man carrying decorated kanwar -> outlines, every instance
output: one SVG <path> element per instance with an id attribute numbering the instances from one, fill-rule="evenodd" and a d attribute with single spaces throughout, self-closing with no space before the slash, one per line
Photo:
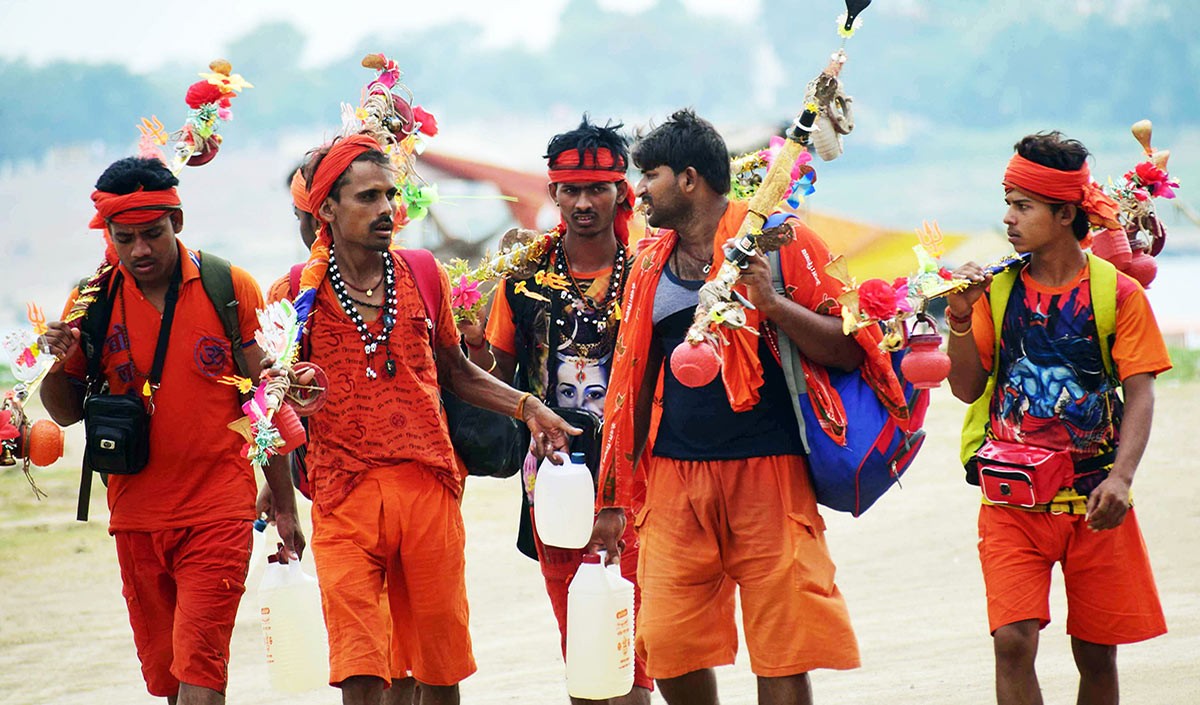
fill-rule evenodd
<path id="1" fill-rule="evenodd" d="M 1003 221 L 1014 249 L 1029 256 L 1025 265 L 994 276 L 969 262 L 956 271 L 973 286 L 948 298 L 950 384 L 955 397 L 972 404 L 963 432 L 963 458 L 970 482 L 981 485 L 985 496 L 978 519 L 979 547 L 995 654 L 997 701 L 1003 705 L 1043 702 L 1034 668 L 1040 630 L 1050 622 L 1049 599 L 1052 566 L 1061 562 L 1068 602 L 1067 628 L 1080 678 L 1078 702 L 1087 705 L 1118 703 L 1117 645 L 1142 641 L 1167 631 L 1146 549 L 1131 502 L 1130 486 L 1151 432 L 1154 378 L 1172 366 L 1142 286 L 1081 247 L 1091 224 L 1117 228 L 1118 205 L 1090 179 L 1085 146 L 1056 132 L 1029 135 L 1017 143 L 1003 180 L 1008 208 Z"/>
<path id="2" fill-rule="evenodd" d="M 308 470 L 314 504 L 312 541 L 329 639 L 332 684 L 341 688 L 343 703 L 380 703 L 389 685 L 409 694 L 415 680 L 422 703 L 458 703 L 458 683 L 475 671 L 469 632 L 465 582 L 464 531 L 460 507 L 463 478 L 458 469 L 439 396 L 443 386 L 468 403 L 511 415 L 527 423 L 540 454 L 566 449 L 568 436 L 578 433 L 531 394 L 518 392 L 486 373 L 463 356 L 451 311 L 448 278 L 438 266 L 436 308 L 428 312 L 407 257 L 390 248 L 397 216 L 395 175 L 380 145 L 368 135 L 352 135 L 317 150 L 304 167 L 310 204 L 322 225 L 300 282 L 300 300 L 315 291 L 306 337 L 307 359 L 321 367 L 330 381 L 324 406 L 309 417 Z"/>
<path id="3" fill-rule="evenodd" d="M 554 246 L 537 263 L 538 274 L 518 281 L 506 277 L 497 288 L 487 321 L 486 340 L 481 324 L 460 324 L 471 360 L 503 381 L 514 381 L 516 388 L 530 392 L 550 406 L 590 411 L 602 419 L 614 344 L 621 319 L 621 304 L 628 267 L 627 245 L 634 195 L 625 177 L 629 162 L 627 141 L 618 132 L 622 125 L 599 127 L 585 118 L 576 129 L 554 136 L 548 144 L 549 192 L 562 216 Z M 567 591 L 586 551 L 544 545 L 533 530 L 518 537 L 521 550 L 539 561 L 566 654 Z M 653 681 L 645 675 L 643 659 L 636 658 L 632 693 L 609 702 L 648 704 Z M 538 462 L 530 455 L 523 470 L 522 525 L 532 526 L 532 502 Z M 625 530 L 621 567 L 624 577 L 636 583 L 638 543 L 631 523 Z M 571 702 L 590 702 L 573 697 Z"/>
<path id="4" fill-rule="evenodd" d="M 134 639 L 148 691 L 178 704 L 224 703 L 231 633 L 248 569 L 255 498 L 254 472 L 241 453 L 242 440 L 226 426 L 242 416 L 237 389 L 217 380 L 235 374 L 235 356 L 244 354 L 249 373 L 257 378 L 263 355 L 253 340 L 263 296 L 254 280 L 240 268 L 226 266 L 237 305 L 237 326 L 245 349 L 236 350 L 206 288 L 210 285 L 203 272 L 217 261 L 210 255 L 191 251 L 175 236 L 183 229 L 183 210 L 175 187 L 179 181 L 159 159 L 136 157 L 116 161 L 101 174 L 92 197 L 97 210 L 90 227 L 104 231 L 107 263 L 115 268 L 98 286 L 111 305 L 111 316 L 93 344 L 98 352 L 97 378 L 91 378 L 79 330 L 61 322 L 50 323 L 44 341 L 59 360 L 44 379 L 40 395 L 50 415 L 63 426 L 82 419 L 86 387 L 106 382 L 109 395 L 127 395 L 144 406 L 149 415 L 149 457 L 139 472 L 108 475 L 109 531 L 114 537 Z M 275 496 L 275 519 L 287 551 L 298 556 L 304 547 L 286 464 L 276 461 L 267 466 L 266 476 Z M 72 310 L 78 289 L 65 309 Z"/>
<path id="5" fill-rule="evenodd" d="M 685 108 L 643 137 L 633 146 L 632 159 L 643 175 L 636 188 L 650 225 L 667 230 L 635 258 L 629 272 L 624 312 L 607 399 L 596 533 L 609 552 L 616 550 L 633 496 L 635 464 L 649 444 L 645 503 L 634 519 L 640 544 L 639 579 L 643 597 L 636 627 L 636 646 L 668 704 L 718 703 L 714 667 L 733 663 L 738 645 L 734 617 L 735 586 L 739 589 L 747 644 L 761 704 L 812 702 L 808 671 L 817 668 L 849 669 L 859 666 L 857 645 L 843 597 L 838 590 L 784 375 L 772 347 L 772 335 L 787 335 L 811 362 L 829 367 L 856 369 L 866 357 L 865 348 L 843 333 L 836 300 L 841 284 L 823 274 L 831 255 L 819 237 L 805 226 L 795 225 L 796 241 L 779 251 L 787 295 L 776 293 L 766 257 L 751 256 L 737 288 L 751 303 L 745 328 L 728 332 L 732 342 L 722 346 L 722 371 L 710 384 L 694 388 L 683 385 L 665 362 L 691 326 L 701 284 L 716 274 L 725 257 L 723 249 L 746 217 L 747 204 L 726 198 L 731 188 L 730 161 L 724 141 L 712 125 Z M 649 435 L 652 394 L 662 377 L 662 416 L 655 438 Z"/>

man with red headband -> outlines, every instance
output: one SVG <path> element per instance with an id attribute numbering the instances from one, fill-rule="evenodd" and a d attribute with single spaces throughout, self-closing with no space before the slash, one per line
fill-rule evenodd
<path id="1" fill-rule="evenodd" d="M 971 484 L 980 484 L 985 495 L 978 519 L 980 557 L 986 586 L 989 625 L 994 641 L 997 700 L 1002 705 L 1042 702 L 1034 665 L 1040 630 L 1050 622 L 1049 594 L 1053 564 L 1061 562 L 1068 602 L 1067 628 L 1080 678 L 1078 702 L 1089 705 L 1118 703 L 1117 646 L 1165 634 L 1165 624 L 1146 549 L 1131 502 L 1130 486 L 1150 435 L 1154 378 L 1172 366 L 1144 291 L 1137 282 L 1081 248 L 1090 226 L 1117 227 L 1118 206 L 1090 179 L 1086 147 L 1055 132 L 1027 136 L 1017 143 L 1003 180 L 1008 208 L 1004 220 L 1012 247 L 1029 258 L 1018 270 L 992 275 L 970 262 L 956 271 L 973 286 L 948 298 L 952 392 L 972 407 L 964 427 L 963 457 Z"/>
<path id="2" fill-rule="evenodd" d="M 460 325 L 471 360 L 503 381 L 509 381 L 553 407 L 584 410 L 602 418 L 628 263 L 628 225 L 632 215 L 633 193 L 626 179 L 629 147 L 619 131 L 623 125 L 596 126 L 585 117 L 576 129 L 552 137 L 547 148 L 549 193 L 559 209 L 561 219 L 555 246 L 538 262 L 538 274 L 519 281 L 505 278 L 497 289 L 487 321 L 486 340 L 481 324 Z M 517 545 L 524 554 L 539 561 L 565 653 L 567 589 L 586 552 L 543 545 L 532 526 L 532 501 L 538 461 L 530 454 L 523 469 L 521 524 Z M 652 681 L 645 675 L 643 659 L 636 659 L 633 691 L 615 703 L 648 703 Z M 631 524 L 622 536 L 626 546 L 621 562 L 623 576 L 636 583 L 638 543 Z M 599 447 L 586 454 L 597 464 Z"/>
<path id="3" fill-rule="evenodd" d="M 242 440 L 226 426 L 242 416 L 237 390 L 217 380 L 235 373 L 231 343 L 200 277 L 201 254 L 189 251 L 176 236 L 184 227 L 175 176 L 157 159 L 129 158 L 113 163 L 100 177 L 92 197 L 97 209 L 90 227 L 104 231 L 107 261 L 116 268 L 101 285 L 114 304 L 99 359 L 109 394 L 127 394 L 142 400 L 150 414 L 148 463 L 136 474 L 109 476 L 107 492 L 110 517 L 134 639 L 148 691 L 175 704 L 224 703 L 231 632 L 248 569 L 256 482 L 250 465 L 241 454 Z M 44 338 L 59 361 L 42 384 L 41 397 L 52 417 L 63 426 L 81 419 L 89 366 L 79 343 L 79 330 L 55 321 Z M 265 473 L 276 497 L 276 522 L 287 549 L 297 555 L 304 547 L 286 464 L 274 461 Z M 246 272 L 234 266 L 231 272 L 242 340 L 253 341 L 262 300 L 258 286 Z M 153 386 L 149 381 L 163 325 L 169 325 L 161 378 Z M 243 351 L 255 377 L 261 368 L 262 351 L 251 341 Z M 71 310 L 77 291 L 65 308 Z"/>
<path id="4" fill-rule="evenodd" d="M 451 312 L 448 278 L 438 267 L 439 303 L 431 321 L 406 257 L 390 249 L 395 228 L 397 188 L 388 158 L 372 138 L 355 134 L 314 151 L 305 168 L 311 208 L 322 225 L 299 284 L 296 306 L 307 326 L 307 358 L 324 369 L 330 381 L 325 406 L 310 417 L 307 461 L 313 501 L 313 545 L 329 637 L 332 684 L 341 688 L 343 703 L 381 703 L 387 687 L 408 694 L 416 680 L 422 703 L 458 703 L 458 683 L 476 670 L 470 642 L 464 573 L 464 532 L 459 503 L 464 479 L 459 472 L 440 401 L 442 385 L 464 401 L 525 420 L 542 454 L 566 448 L 567 435 L 579 433 L 535 398 L 504 385 L 465 359 Z"/>

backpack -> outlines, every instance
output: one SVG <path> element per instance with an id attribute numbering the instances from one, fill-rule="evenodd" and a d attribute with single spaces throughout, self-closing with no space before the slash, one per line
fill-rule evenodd
<path id="1" fill-rule="evenodd" d="M 799 429 L 817 502 L 826 507 L 858 517 L 876 502 L 908 469 L 925 441 L 925 432 L 921 429 L 929 402 L 929 390 L 917 390 L 901 376 L 900 366 L 906 350 L 890 353 L 892 366 L 903 387 L 909 418 L 907 425 L 899 424 L 858 369 L 847 371 L 823 368 L 831 386 L 839 395 L 846 411 L 846 444 L 841 446 L 822 429 L 818 410 L 811 399 L 800 353 L 785 333 L 778 336 L 779 355 Z M 775 291 L 786 296 L 779 252 L 768 253 Z"/>
<path id="2" fill-rule="evenodd" d="M 238 302 L 235 296 L 230 263 L 215 255 L 197 252 L 196 257 L 202 285 L 216 312 L 231 346 L 231 353 L 238 373 L 245 378 L 251 375 L 245 356 L 238 315 Z M 102 373 L 102 350 L 107 336 L 113 305 L 112 289 L 121 284 L 121 272 L 115 267 L 80 321 L 80 344 L 87 361 L 86 379 L 88 386 L 87 395 L 98 392 L 104 385 Z M 91 488 L 92 473 L 85 463 L 82 471 L 77 513 L 78 521 L 87 521 Z M 90 278 L 79 281 L 78 288 L 82 289 Z M 102 482 L 107 483 L 107 476 L 102 474 Z"/>
<path id="3" fill-rule="evenodd" d="M 1024 267 L 1018 267 L 995 274 L 987 294 L 991 308 L 995 341 L 992 370 L 987 380 L 984 392 L 969 406 L 964 421 L 961 438 L 960 459 L 967 472 L 967 484 L 979 485 L 978 475 L 973 461 L 976 453 L 985 442 L 990 418 L 990 404 L 998 380 L 1001 333 L 1006 308 L 1017 277 Z M 1111 355 L 1111 348 L 1115 333 L 1117 270 L 1113 264 L 1088 252 L 1089 272 L 1089 287 L 1103 365 L 1109 376 L 1116 379 L 1116 370 Z"/>

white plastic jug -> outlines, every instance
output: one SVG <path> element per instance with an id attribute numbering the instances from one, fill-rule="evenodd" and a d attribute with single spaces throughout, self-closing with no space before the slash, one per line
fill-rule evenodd
<path id="1" fill-rule="evenodd" d="M 634 678 L 634 585 L 620 575 L 619 566 L 603 567 L 601 555 L 590 554 L 585 557 L 568 588 L 566 674 L 568 692 L 572 697 L 598 700 L 623 696 L 632 690 Z"/>
<path id="2" fill-rule="evenodd" d="M 562 465 L 555 465 L 547 458 L 540 465 L 534 486 L 534 521 L 538 535 L 544 545 L 569 549 L 584 548 L 590 540 L 593 527 L 595 494 L 593 481 L 582 453 L 572 453 L 569 459 L 561 451 L 558 455 L 565 461 Z"/>
<path id="3" fill-rule="evenodd" d="M 317 581 L 302 570 L 300 561 L 294 559 L 285 564 L 278 563 L 278 555 L 270 555 L 258 592 L 270 684 L 275 690 L 287 693 L 298 693 L 327 686 L 329 677 L 328 644 Z"/>

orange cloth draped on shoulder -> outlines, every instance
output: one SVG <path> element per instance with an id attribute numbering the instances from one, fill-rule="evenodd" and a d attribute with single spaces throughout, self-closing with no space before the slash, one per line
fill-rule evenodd
<path id="1" fill-rule="evenodd" d="M 1086 163 L 1080 169 L 1073 171 L 1064 171 L 1045 166 L 1024 158 L 1018 154 L 1014 154 L 1007 167 L 1003 181 L 1004 186 L 1019 189 L 1050 203 L 1070 203 L 1079 205 L 1089 217 L 1089 221 L 1094 225 L 1112 229 L 1120 229 L 1118 204 L 1102 190 L 1101 186 L 1091 179 L 1090 170 Z"/>
<path id="2" fill-rule="evenodd" d="M 96 190 L 91 195 L 96 211 L 89 223 L 89 228 L 103 231 L 107 247 L 105 255 L 107 261 L 112 264 L 117 264 L 118 258 L 109 233 L 108 224 L 113 223 L 124 225 L 143 225 L 157 220 L 172 211 L 180 210 L 181 203 L 176 188 L 146 191 L 139 187 L 137 191 L 127 194 L 117 194 Z"/>
<path id="3" fill-rule="evenodd" d="M 615 350 L 605 410 L 605 431 L 597 507 L 631 507 L 634 459 L 633 416 L 653 335 L 653 307 L 658 281 L 679 237 L 674 231 L 664 230 L 660 238 L 636 256 L 630 268 L 623 309 L 625 314 Z M 841 284 L 823 271 L 830 258 L 829 250 L 814 231 L 802 224 L 793 226 L 798 239 L 780 251 L 781 266 L 790 299 L 811 310 L 836 317 L 841 312 L 836 298 L 841 292 Z M 722 329 L 722 376 L 733 411 L 746 411 L 758 403 L 763 377 L 762 365 L 758 355 L 758 337 L 754 333 L 764 321 L 759 311 L 746 309 L 746 327 L 740 330 Z M 898 417 L 904 414 L 904 393 L 893 371 L 888 356 L 877 348 L 882 336 L 876 327 L 857 332 L 854 337 L 866 354 L 862 369 L 867 380 L 887 401 Z M 715 277 L 724 258 L 723 244 L 736 234 L 749 209 L 745 202 L 731 200 L 714 236 L 713 265 L 708 279 Z M 826 394 L 832 415 L 843 414 L 840 399 L 830 387 Z M 744 294 L 744 286 L 734 288 Z"/>

